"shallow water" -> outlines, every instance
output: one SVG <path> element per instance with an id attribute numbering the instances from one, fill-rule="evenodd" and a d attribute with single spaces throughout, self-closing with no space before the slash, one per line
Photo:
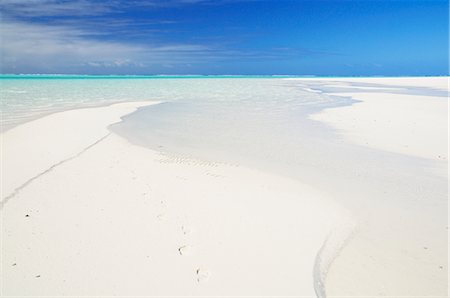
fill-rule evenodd
<path id="1" fill-rule="evenodd" d="M 186 154 L 199 158 L 209 158 L 227 162 L 252 159 L 265 160 L 276 159 L 278 155 L 284 151 L 295 154 L 295 147 L 305 145 L 307 136 L 317 138 L 326 131 L 319 129 L 320 123 L 308 119 L 308 115 L 327 107 L 351 104 L 352 100 L 321 95 L 305 91 L 290 82 L 279 80 L 220 80 L 196 81 L 188 82 L 190 90 L 182 91 L 159 105 L 141 109 L 137 112 L 125 117 L 123 122 L 112 126 L 113 131 L 126 136 L 136 143 L 152 148 L 178 154 Z"/>
<path id="2" fill-rule="evenodd" d="M 196 91 L 190 87 L 192 79 L 183 78 L 179 79 L 160 77 L 128 77 L 52 76 L 0 76 L 0 109 L 2 113 L 1 123 L 4 131 L 16 125 L 46 114 L 78 107 L 95 106 L 125 101 L 159 100 L 174 99 L 182 97 L 184 93 L 194 95 Z"/>

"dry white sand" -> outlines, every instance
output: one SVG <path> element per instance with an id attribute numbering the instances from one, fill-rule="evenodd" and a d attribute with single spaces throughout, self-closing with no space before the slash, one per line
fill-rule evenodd
<path id="1" fill-rule="evenodd" d="M 351 106 L 338 108 L 326 109 L 320 113 L 311 116 L 312 119 L 322 121 L 337 129 L 340 134 L 356 144 L 378 149 L 436 160 L 448 160 L 448 98 L 418 95 L 398 94 L 380 92 L 364 93 L 364 87 L 345 85 L 345 82 L 381 84 L 388 87 L 397 86 L 405 86 L 424 87 L 447 90 L 448 78 L 443 77 L 430 79 L 418 78 L 338 79 L 341 83 L 340 87 L 352 88 L 359 92 L 345 93 L 328 93 L 337 96 L 349 97 L 361 101 Z M 334 82 L 326 85 L 335 87 Z"/>
<path id="2" fill-rule="evenodd" d="M 316 78 L 313 77 L 309 78 L 300 78 L 302 79 L 292 78 L 286 80 L 307 81 L 311 81 L 326 82 L 327 87 L 333 85 L 342 87 L 343 86 L 348 86 L 352 83 L 360 83 L 377 84 L 382 85 L 383 88 L 388 87 L 392 88 L 403 87 L 424 87 L 437 89 L 444 90 L 448 90 L 449 77 L 352 77 L 330 78 Z"/>
<path id="3" fill-rule="evenodd" d="M 108 125 L 118 121 L 120 117 L 147 103 L 126 103 L 107 107 L 75 110 L 54 114 L 13 128 L 2 135 L 2 200 L 2 295 L 61 296 L 99 295 L 110 296 L 227 296 L 314 296 L 314 282 L 320 282 L 335 249 L 341 239 L 335 235 L 352 227 L 344 210 L 332 203 L 326 195 L 296 181 L 232 165 L 209 163 L 169 156 L 134 145 L 107 130 Z M 324 242 L 333 231 L 338 231 L 323 249 Z"/>

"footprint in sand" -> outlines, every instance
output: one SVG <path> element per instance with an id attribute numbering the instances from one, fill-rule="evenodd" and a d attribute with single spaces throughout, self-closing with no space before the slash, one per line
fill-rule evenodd
<path id="1" fill-rule="evenodd" d="M 199 268 L 196 270 L 197 282 L 201 283 L 206 282 L 208 281 L 211 275 L 210 271 L 205 269 Z"/>
<path id="2" fill-rule="evenodd" d="M 187 235 L 191 233 L 192 231 L 193 230 L 189 227 L 183 225 L 181 228 L 182 231 L 184 235 Z"/>
<path id="3" fill-rule="evenodd" d="M 188 256 L 192 254 L 192 250 L 193 250 L 191 246 L 187 245 L 183 246 L 182 246 L 178 248 L 178 251 L 180 255 L 184 256 Z"/>

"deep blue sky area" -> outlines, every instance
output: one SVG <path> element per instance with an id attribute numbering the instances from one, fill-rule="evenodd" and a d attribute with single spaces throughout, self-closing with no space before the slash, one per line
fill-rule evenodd
<path id="1" fill-rule="evenodd" d="M 315 1 L 211 0 L 122 0 L 103 1 L 85 0 L 2 0 L 0 5 L 2 16 L 0 29 L 1 73 L 92 74 L 260 74 L 338 76 L 358 76 L 449 75 L 448 35 L 449 4 L 447 0 L 398 1 L 368 0 Z"/>

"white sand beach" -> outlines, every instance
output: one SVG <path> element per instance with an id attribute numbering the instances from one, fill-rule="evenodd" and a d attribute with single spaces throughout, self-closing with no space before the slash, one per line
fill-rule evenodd
<path id="1" fill-rule="evenodd" d="M 318 252 L 332 230 L 352 227 L 347 214 L 325 194 L 292 180 L 236 166 L 181 159 L 132 145 L 120 137 L 108 132 L 107 126 L 119 120 L 120 116 L 132 111 L 143 103 L 125 103 L 102 108 L 81 109 L 54 114 L 22 125 L 3 134 L 3 225 L 2 241 L 3 295 L 58 296 L 66 295 L 113 296 L 164 296 L 269 295 L 314 296 L 313 266 L 326 267 L 326 258 L 318 261 Z"/>
<path id="2" fill-rule="evenodd" d="M 317 122 L 337 137 L 336 149 L 365 153 L 354 157 L 359 164 L 352 173 L 336 177 L 342 167 L 338 161 L 332 164 L 333 170 L 304 181 L 239 164 L 201 160 L 141 147 L 110 131 L 108 127 L 140 107 L 160 104 L 152 101 L 121 103 L 103 107 L 78 109 L 55 113 L 13 128 L 1 134 L 2 152 L 2 292 L 3 296 L 98 296 L 193 297 L 242 296 L 337 297 L 387 296 L 446 297 L 448 281 L 448 202 L 443 193 L 448 184 L 448 99 L 431 95 L 386 92 L 387 87 L 416 86 L 446 91 L 448 78 L 379 79 L 292 79 L 293 84 L 301 84 L 306 92 L 318 92 L 333 96 L 352 97 L 358 103 L 325 109 L 308 116 L 308 121 Z M 319 165 L 331 157 L 311 156 L 311 164 Z M 397 166 L 385 169 L 382 165 L 391 163 Z M 364 161 L 366 155 L 380 160 Z M 349 85 L 353 83 L 369 83 L 365 86 Z"/>

